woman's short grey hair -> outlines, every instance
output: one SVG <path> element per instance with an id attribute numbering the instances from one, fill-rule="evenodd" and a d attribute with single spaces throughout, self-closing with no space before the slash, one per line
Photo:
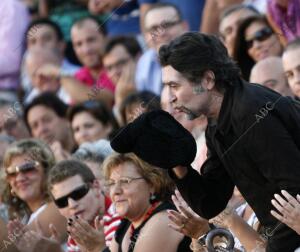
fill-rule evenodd
<path id="1" fill-rule="evenodd" d="M 89 142 L 81 144 L 77 151 L 72 155 L 72 157 L 83 162 L 85 161 L 89 161 L 98 163 L 102 163 L 106 157 L 113 153 L 113 150 L 110 145 L 109 141 L 102 139 L 101 140 L 93 142 Z"/>

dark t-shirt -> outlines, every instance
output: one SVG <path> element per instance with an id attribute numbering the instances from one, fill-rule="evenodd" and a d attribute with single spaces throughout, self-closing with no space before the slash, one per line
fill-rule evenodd
<path id="1" fill-rule="evenodd" d="M 128 252 L 133 252 L 134 250 L 135 244 L 138 239 L 139 234 L 141 230 L 149 219 L 155 214 L 165 210 L 170 209 L 176 210 L 174 205 L 168 202 L 163 202 L 155 209 L 148 219 L 141 224 L 134 232 L 132 236 L 130 245 L 129 246 Z M 115 234 L 115 239 L 116 241 L 119 245 L 119 252 L 122 252 L 122 242 L 125 235 L 127 231 L 130 227 L 131 223 L 128 219 L 123 219 L 117 230 Z M 180 252 L 191 252 L 191 250 L 189 246 L 191 242 L 191 240 L 189 237 L 185 236 L 182 240 L 178 246 L 177 251 Z"/>

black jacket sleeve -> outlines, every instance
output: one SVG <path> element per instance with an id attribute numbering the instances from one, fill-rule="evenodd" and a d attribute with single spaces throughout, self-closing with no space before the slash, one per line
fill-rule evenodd
<path id="1" fill-rule="evenodd" d="M 280 113 L 280 111 L 275 106 L 274 111 L 270 111 L 264 118 L 260 118 L 246 136 L 247 148 L 248 155 L 250 156 L 256 166 L 267 180 L 277 186 L 280 190 L 284 189 L 293 194 L 299 193 L 300 186 L 299 182 L 300 174 L 300 142 L 299 134 L 300 118 L 299 114 L 294 113 L 292 118 L 287 118 L 292 111 L 289 107 Z M 292 127 L 294 119 L 299 124 L 294 133 Z M 286 120 L 283 120 L 284 116 Z"/>
<path id="2" fill-rule="evenodd" d="M 174 173 L 170 169 L 169 173 L 171 177 L 175 182 L 179 191 L 192 209 L 198 214 L 204 218 L 209 219 L 219 214 L 226 206 L 233 193 L 234 185 L 232 181 L 209 142 L 207 137 L 208 157 L 207 159 L 201 168 L 201 175 L 191 167 L 188 167 L 188 172 L 184 178 L 178 179 Z"/>

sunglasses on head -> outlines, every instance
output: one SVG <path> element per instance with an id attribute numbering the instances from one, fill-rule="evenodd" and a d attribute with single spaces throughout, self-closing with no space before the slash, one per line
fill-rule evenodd
<path id="1" fill-rule="evenodd" d="M 31 161 L 14 167 L 8 167 L 6 170 L 6 175 L 8 179 L 10 179 L 16 177 L 18 173 L 27 174 L 31 172 L 36 171 L 38 166 L 39 166 L 39 162 L 35 161 Z"/>
<path id="2" fill-rule="evenodd" d="M 269 38 L 273 33 L 273 31 L 268 27 L 266 27 L 260 30 L 255 33 L 252 39 L 246 40 L 246 44 L 248 49 L 252 48 L 252 47 L 254 43 L 254 41 L 259 41 L 261 42 Z"/>
<path id="3" fill-rule="evenodd" d="M 53 199 L 54 201 L 54 202 L 58 208 L 64 208 L 68 206 L 68 198 L 72 198 L 72 199 L 77 201 L 78 200 L 82 199 L 88 193 L 90 188 L 89 185 L 85 184 L 77 188 L 71 192 L 67 195 L 64 196 L 57 199 Z"/>

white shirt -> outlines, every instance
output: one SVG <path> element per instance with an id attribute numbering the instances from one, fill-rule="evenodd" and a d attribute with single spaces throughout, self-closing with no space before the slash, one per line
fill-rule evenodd
<path id="1" fill-rule="evenodd" d="M 61 99 L 64 103 L 69 104 L 71 103 L 71 98 L 69 94 L 61 87 L 56 93 L 57 97 Z M 24 102 L 24 104 L 28 104 L 36 97 L 41 93 L 37 88 L 34 88 L 25 99 Z"/>
<path id="2" fill-rule="evenodd" d="M 30 217 L 27 224 L 30 224 L 35 218 L 36 220 L 36 218 L 42 211 L 46 209 L 47 204 L 45 204 L 43 205 L 30 215 Z"/>

